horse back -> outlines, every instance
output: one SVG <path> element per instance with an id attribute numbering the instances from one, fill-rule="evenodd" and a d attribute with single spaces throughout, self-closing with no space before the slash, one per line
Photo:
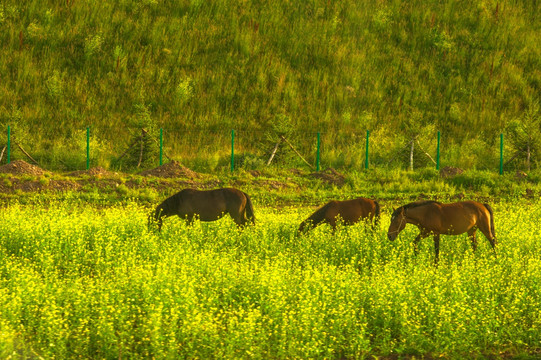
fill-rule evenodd
<path id="1" fill-rule="evenodd" d="M 228 213 L 232 215 L 238 212 L 245 202 L 246 202 L 244 194 L 239 190 L 232 188 L 223 188 L 221 189 L 217 189 L 197 192 L 194 196 L 194 200 L 191 204 L 195 212 L 199 214 L 202 221 L 209 221 L 214 220 L 222 216 L 223 214 Z"/>
<path id="2" fill-rule="evenodd" d="M 491 208 L 488 206 L 476 201 L 470 200 L 472 201 L 465 201 L 457 203 L 455 204 L 460 204 L 463 208 L 466 213 L 470 213 L 472 217 L 473 215 L 477 216 L 478 218 L 485 217 L 489 219 L 490 219 L 491 215 Z"/>
<path id="3" fill-rule="evenodd" d="M 232 206 L 237 209 L 238 208 L 243 208 L 246 206 L 247 200 L 247 195 L 243 192 L 237 189 L 233 188 L 222 188 L 224 189 L 219 189 L 223 195 L 225 200 L 227 204 L 226 205 Z"/>
<path id="4" fill-rule="evenodd" d="M 380 207 L 378 202 L 374 200 L 366 198 L 361 197 L 354 200 L 358 205 L 358 212 L 359 218 L 369 218 L 371 219 L 378 218 L 380 214 Z"/>
<path id="5" fill-rule="evenodd" d="M 167 199 L 159 206 L 163 208 L 164 214 L 190 218 L 197 215 L 202 221 L 212 221 L 217 219 L 227 212 L 227 200 L 224 194 L 224 189 L 208 190 L 200 190 L 188 188 L 184 189 Z"/>
<path id="6" fill-rule="evenodd" d="M 327 209 L 327 218 L 340 216 L 345 223 L 355 223 L 362 219 L 368 218 L 372 219 L 379 214 L 379 204 L 373 200 L 365 198 L 356 198 L 356 199 L 340 201 L 331 201 Z"/>
<path id="7" fill-rule="evenodd" d="M 490 221 L 491 217 L 491 211 L 484 205 L 475 201 L 464 201 L 448 204 L 441 204 L 435 205 L 440 209 L 431 211 L 431 214 L 440 214 L 435 218 L 439 217 L 441 227 L 457 234 L 464 232 L 475 226 L 478 226 L 480 222 Z"/>

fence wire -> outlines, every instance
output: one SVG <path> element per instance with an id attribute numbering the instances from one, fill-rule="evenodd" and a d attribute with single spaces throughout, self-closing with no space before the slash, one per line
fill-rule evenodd
<path id="1" fill-rule="evenodd" d="M 459 147 L 443 148 L 441 162 L 438 157 L 438 137 L 437 133 L 409 138 L 405 136 L 388 137 L 376 132 L 359 131 L 344 133 L 325 131 L 299 131 L 293 129 L 281 132 L 271 130 L 222 128 L 216 129 L 182 128 L 171 126 L 162 128 L 163 137 L 160 143 L 160 129 L 144 130 L 148 136 L 144 145 L 136 130 L 131 135 L 131 142 L 113 142 L 102 139 L 114 137 L 114 134 L 101 134 L 91 128 L 72 134 L 71 141 L 59 142 L 51 136 L 49 141 L 40 141 L 41 148 L 34 148 L 31 133 L 11 128 L 10 140 L 6 133 L 0 147 L 0 163 L 21 159 L 51 170 L 79 170 L 91 166 L 113 167 L 125 170 L 136 168 L 141 170 L 160 165 L 160 144 L 163 144 L 161 162 L 175 160 L 188 167 L 208 172 L 226 169 L 256 170 L 271 166 L 302 168 L 312 171 L 329 168 L 345 168 L 362 170 L 368 168 L 392 168 L 415 169 L 458 164 L 463 166 L 502 171 L 504 163 L 506 170 L 520 168 L 522 164 L 516 155 L 505 163 L 505 149 L 502 137 L 495 142 L 498 146 L 488 147 L 476 140 L 466 144 L 469 154 L 462 154 Z M 135 161 L 127 162 L 129 156 L 136 157 Z"/>

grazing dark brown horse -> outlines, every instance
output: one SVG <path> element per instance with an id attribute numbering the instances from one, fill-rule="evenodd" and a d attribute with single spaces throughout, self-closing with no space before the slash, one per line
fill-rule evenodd
<path id="1" fill-rule="evenodd" d="M 478 228 L 486 237 L 494 250 L 496 244 L 494 224 L 494 218 L 492 208 L 487 204 L 483 204 L 473 201 L 468 201 L 446 204 L 434 201 L 418 201 L 399 207 L 392 213 L 390 226 L 388 232 L 388 237 L 392 242 L 405 227 L 409 223 L 418 227 L 421 233 L 413 240 L 416 255 L 418 251 L 417 247 L 420 239 L 433 235 L 434 239 L 435 253 L 435 259 L 438 260 L 439 252 L 439 243 L 441 234 L 452 235 L 458 235 L 467 232 L 474 251 L 478 245 L 474 234 Z"/>
<path id="2" fill-rule="evenodd" d="M 380 207 L 377 201 L 361 197 L 356 199 L 341 201 L 331 201 L 315 211 L 312 215 L 300 224 L 297 234 L 301 234 L 322 223 L 327 223 L 335 230 L 338 220 L 341 219 L 345 225 L 351 225 L 363 219 L 367 219 L 374 222 L 374 226 L 379 225 Z"/>
<path id="3" fill-rule="evenodd" d="M 158 224 L 158 229 L 161 230 L 163 218 L 175 215 L 185 219 L 191 223 L 196 217 L 203 221 L 213 221 L 217 220 L 226 214 L 230 215 L 238 226 L 244 226 L 248 221 L 255 225 L 255 217 L 252 203 L 249 196 L 245 193 L 237 189 L 231 188 L 223 188 L 212 190 L 204 191 L 193 189 L 185 189 L 171 196 L 158 205 L 154 212 L 150 217 L 150 222 L 154 222 Z"/>

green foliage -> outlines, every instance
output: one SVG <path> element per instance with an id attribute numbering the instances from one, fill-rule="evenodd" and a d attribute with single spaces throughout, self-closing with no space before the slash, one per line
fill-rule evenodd
<path id="1" fill-rule="evenodd" d="M 149 168 L 154 166 L 158 160 L 159 144 L 156 137 L 157 129 L 155 120 L 151 116 L 148 106 L 139 103 L 134 106 L 134 113 L 131 119 L 132 128 L 130 129 L 132 134 L 131 140 L 125 154 L 121 160 L 114 164 L 127 170 L 137 168 Z"/>
<path id="2" fill-rule="evenodd" d="M 541 113 L 539 103 L 539 101 L 533 101 L 528 107 L 520 118 L 512 121 L 508 125 L 507 131 L 510 136 L 513 148 L 516 152 L 515 157 L 519 160 L 520 163 L 525 163 L 527 170 L 530 170 L 532 159 L 535 164 L 539 163 L 538 155 L 541 150 Z M 520 161 L 520 160 L 526 159 L 526 161 Z"/>

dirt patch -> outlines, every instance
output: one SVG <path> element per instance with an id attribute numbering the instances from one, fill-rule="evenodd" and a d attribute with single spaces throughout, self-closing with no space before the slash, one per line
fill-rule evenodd
<path id="1" fill-rule="evenodd" d="M 17 160 L 5 165 L 0 166 L 0 173 L 5 173 L 15 175 L 22 175 L 41 176 L 48 172 L 44 170 L 37 166 L 28 163 L 22 160 Z"/>
<path id="2" fill-rule="evenodd" d="M 517 170 L 515 174 L 515 178 L 518 180 L 522 180 L 527 178 L 528 176 L 528 174 L 523 171 Z"/>
<path id="3" fill-rule="evenodd" d="M 258 182 L 258 183 L 270 189 L 276 190 L 280 190 L 288 188 L 291 188 L 291 185 L 287 183 L 282 182 L 273 180 L 262 180 Z"/>
<path id="4" fill-rule="evenodd" d="M 176 161 L 172 161 L 168 163 L 153 169 L 144 171 L 139 174 L 145 176 L 151 176 L 165 178 L 183 178 L 196 179 L 201 177 L 201 175 L 193 171 L 188 168 L 183 166 Z"/>
<path id="5" fill-rule="evenodd" d="M 67 176 L 73 177 L 88 176 L 92 176 L 100 178 L 103 177 L 109 177 L 115 174 L 103 168 L 98 166 L 99 167 L 95 167 L 88 170 L 82 170 L 73 172 L 68 174 Z"/>
<path id="6" fill-rule="evenodd" d="M 237 179 L 231 185 L 240 189 L 250 185 L 259 188 L 264 188 L 270 190 L 280 190 L 290 188 L 293 186 L 288 183 L 275 180 L 263 179 L 255 179 L 251 181 Z"/>
<path id="7" fill-rule="evenodd" d="M 340 186 L 344 185 L 345 181 L 345 176 L 336 171 L 336 170 L 332 168 L 328 168 L 324 170 L 319 172 L 311 173 L 310 176 L 324 181 L 329 183 L 333 185 Z"/>
<path id="8" fill-rule="evenodd" d="M 440 170 L 440 177 L 444 178 L 445 179 L 447 178 L 451 178 L 457 175 L 464 173 L 464 170 L 460 168 L 448 166 L 446 166 Z"/>
<path id="9" fill-rule="evenodd" d="M 294 175 L 300 176 L 304 174 L 303 173 L 301 170 L 294 168 L 290 168 L 289 171 L 290 172 Z"/>
<path id="10" fill-rule="evenodd" d="M 16 191 L 29 192 L 54 191 L 57 192 L 80 190 L 81 185 L 75 182 L 66 180 L 52 180 L 45 182 L 33 180 L 29 181 L 15 179 L 11 186 L 6 186 L 6 184 L 2 184 L 0 187 L 1 192 L 6 193 L 12 193 Z"/>

